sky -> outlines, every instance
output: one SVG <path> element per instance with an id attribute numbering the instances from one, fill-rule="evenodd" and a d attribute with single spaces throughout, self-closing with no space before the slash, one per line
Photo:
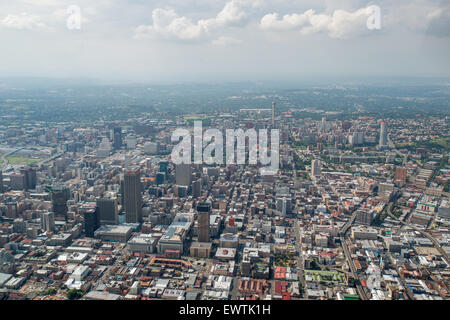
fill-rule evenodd
<path id="1" fill-rule="evenodd" d="M 450 2 L 431 0 L 384 0 L 374 1 L 352 0 L 128 0 L 4 0 L 0 2 L 0 77 L 39 77 L 108 79 L 120 81 L 153 82 L 271 80 L 317 77 L 450 77 Z M 378 21 L 376 12 L 378 7 L 380 12 Z"/>

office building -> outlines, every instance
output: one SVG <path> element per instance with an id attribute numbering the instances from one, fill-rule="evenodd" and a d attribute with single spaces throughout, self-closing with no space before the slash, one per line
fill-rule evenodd
<path id="1" fill-rule="evenodd" d="M 156 175 L 156 184 L 159 185 L 164 184 L 165 182 L 165 173 L 163 172 L 158 172 Z"/>
<path id="2" fill-rule="evenodd" d="M 192 175 L 191 169 L 191 165 L 189 164 L 177 164 L 176 167 L 176 183 L 177 185 L 186 186 L 190 186 L 191 182 L 191 173 Z"/>
<path id="3" fill-rule="evenodd" d="M 11 174 L 10 177 L 10 181 L 11 189 L 14 190 L 24 190 L 26 185 L 25 182 L 25 176 L 22 174 Z"/>
<path id="4" fill-rule="evenodd" d="M 387 126 L 386 122 L 382 121 L 380 123 L 380 130 L 379 147 L 381 147 L 382 148 L 387 146 L 387 134 L 388 134 L 387 130 Z"/>
<path id="5" fill-rule="evenodd" d="M 371 225 L 372 222 L 374 218 L 374 212 L 373 210 L 365 209 L 359 209 L 357 212 L 356 216 L 355 223 L 357 223 L 365 225 Z"/>
<path id="6" fill-rule="evenodd" d="M 201 202 L 197 204 L 198 222 L 198 242 L 209 242 L 210 240 L 209 223 L 209 218 L 211 211 L 211 203 L 209 202 Z"/>
<path id="7" fill-rule="evenodd" d="M 118 200 L 114 195 L 109 197 L 99 198 L 96 200 L 98 220 L 100 225 L 116 225 L 119 223 L 118 216 Z"/>
<path id="8" fill-rule="evenodd" d="M 132 168 L 124 171 L 124 205 L 126 221 L 128 223 L 142 223 L 142 203 L 141 180 L 141 175 L 140 168 Z"/>
<path id="9" fill-rule="evenodd" d="M 84 211 L 83 215 L 84 221 L 84 232 L 87 237 L 93 238 L 94 236 L 95 231 L 100 227 L 98 221 L 97 213 L 98 215 L 98 213 L 96 209 L 90 209 L 85 211 Z"/>
<path id="10" fill-rule="evenodd" d="M 68 212 L 67 201 L 69 200 L 70 196 L 70 189 L 66 187 L 63 185 L 55 185 L 51 193 L 52 203 L 52 208 L 55 215 L 56 216 L 67 218 L 67 210 Z"/>
<path id="11" fill-rule="evenodd" d="M 314 177 L 320 177 L 321 173 L 321 165 L 320 160 L 315 159 L 312 161 L 311 170 L 311 175 Z"/>
<path id="12" fill-rule="evenodd" d="M 121 148 L 123 144 L 122 132 L 122 128 L 118 127 L 113 129 L 113 146 L 116 150 Z"/>
<path id="13" fill-rule="evenodd" d="M 42 229 L 46 232 L 53 232 L 54 230 L 54 213 L 52 212 L 44 212 L 42 213 L 41 214 L 41 225 Z"/>
<path id="14" fill-rule="evenodd" d="M 160 161 L 159 166 L 160 166 L 160 170 L 158 171 L 163 172 L 167 175 L 168 171 L 168 165 L 169 165 L 168 161 Z"/>
<path id="15" fill-rule="evenodd" d="M 398 183 L 405 184 L 407 180 L 407 169 L 403 167 L 397 167 L 396 170 L 395 177 L 394 181 Z"/>
<path id="16" fill-rule="evenodd" d="M 36 170 L 35 168 L 27 167 L 28 168 L 24 168 L 20 169 L 20 173 L 24 176 L 24 189 L 28 190 L 31 189 L 35 189 L 37 180 Z"/>
<path id="17" fill-rule="evenodd" d="M 3 177 L 2 171 L 0 169 L 0 193 L 3 193 L 4 192 Z"/>

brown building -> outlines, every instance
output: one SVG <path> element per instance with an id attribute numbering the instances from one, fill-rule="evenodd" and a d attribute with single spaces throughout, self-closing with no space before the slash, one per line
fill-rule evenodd
<path id="1" fill-rule="evenodd" d="M 211 210 L 211 203 L 209 202 L 199 202 L 197 206 L 198 218 L 198 242 L 209 242 L 210 240 L 209 227 L 209 217 Z"/>
<path id="2" fill-rule="evenodd" d="M 394 181 L 397 182 L 397 181 L 403 184 L 405 184 L 407 180 L 407 169 L 403 167 L 397 167 L 396 170 L 395 177 Z"/>

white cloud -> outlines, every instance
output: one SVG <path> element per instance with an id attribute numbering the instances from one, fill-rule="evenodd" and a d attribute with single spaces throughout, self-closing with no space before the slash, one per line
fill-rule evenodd
<path id="1" fill-rule="evenodd" d="M 14 14 L 10 14 L 0 21 L 0 26 L 11 29 L 24 30 L 31 30 L 40 28 L 41 29 L 49 29 L 39 16 L 26 13 L 22 13 L 17 15 Z"/>
<path id="2" fill-rule="evenodd" d="M 242 43 L 242 40 L 237 39 L 230 37 L 222 36 L 212 41 L 212 44 L 218 46 L 229 46 L 238 45 Z"/>
<path id="3" fill-rule="evenodd" d="M 223 27 L 243 25 L 248 18 L 248 10 L 256 7 L 261 4 L 261 0 L 231 0 L 225 4 L 224 8 L 213 18 L 205 19 L 201 19 L 195 22 L 184 16 L 179 16 L 172 8 L 158 8 L 152 11 L 152 25 L 141 25 L 136 28 L 134 38 L 138 39 L 147 37 L 154 38 L 159 38 L 173 40 L 203 40 L 208 38 L 214 32 Z"/>
<path id="4" fill-rule="evenodd" d="M 280 20 L 279 13 L 266 14 L 260 21 L 260 27 L 265 30 L 275 31 L 298 30 L 301 34 L 306 35 L 325 32 L 332 38 L 346 38 L 352 35 L 363 33 L 367 31 L 367 20 L 374 12 L 372 7 L 368 7 L 359 9 L 353 12 L 349 12 L 344 10 L 336 10 L 331 14 L 318 14 L 312 9 L 308 10 L 303 13 L 286 14 Z"/>

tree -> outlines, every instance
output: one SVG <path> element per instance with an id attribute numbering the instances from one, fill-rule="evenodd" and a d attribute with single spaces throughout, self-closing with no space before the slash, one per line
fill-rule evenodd
<path id="1" fill-rule="evenodd" d="M 75 289 L 71 289 L 67 291 L 67 298 L 70 300 L 75 300 L 81 298 L 83 296 L 84 292 L 80 290 Z"/>

